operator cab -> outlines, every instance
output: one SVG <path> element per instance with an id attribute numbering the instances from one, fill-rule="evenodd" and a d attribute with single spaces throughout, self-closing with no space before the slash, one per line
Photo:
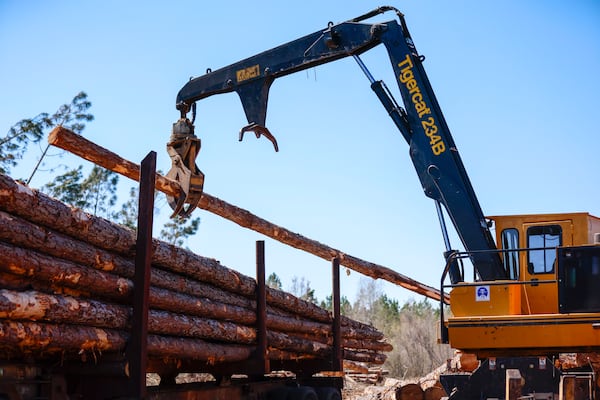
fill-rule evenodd
<path id="1" fill-rule="evenodd" d="M 521 285 L 521 314 L 539 314 L 565 312 L 562 308 L 568 305 L 570 295 L 575 295 L 580 298 L 579 302 L 588 299 L 588 311 L 600 311 L 600 303 L 596 297 L 600 290 L 600 261 L 594 248 L 596 237 L 600 230 L 600 219 L 587 213 L 496 216 L 489 218 L 494 221 L 496 232 L 496 241 L 502 250 L 509 250 L 502 255 L 504 265 L 511 279 L 532 284 Z M 559 260 L 562 267 L 571 257 L 577 257 L 577 266 L 568 266 L 558 269 Z M 590 245 L 592 256 L 582 259 L 578 248 L 585 251 Z M 569 292 L 577 286 L 577 291 Z M 520 252 L 516 249 L 527 249 Z M 585 281 L 591 284 L 584 285 Z"/>
<path id="2" fill-rule="evenodd" d="M 450 290 L 450 307 L 452 314 L 445 323 L 450 344 L 455 348 L 485 356 L 508 349 L 523 355 L 529 354 L 554 353 L 564 349 L 600 349 L 600 239 L 600 219 L 587 213 L 567 213 L 559 214 L 494 216 L 488 218 L 494 222 L 496 239 L 503 264 L 509 278 L 505 280 L 485 281 L 478 279 L 476 274 L 472 282 L 465 281 L 442 287 Z"/>

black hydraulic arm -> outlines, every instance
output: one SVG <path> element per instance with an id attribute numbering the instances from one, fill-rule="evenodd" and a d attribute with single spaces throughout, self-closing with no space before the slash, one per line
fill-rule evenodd
<path id="1" fill-rule="evenodd" d="M 467 251 L 473 251 L 472 261 L 482 280 L 505 279 L 506 275 L 499 256 L 495 253 L 485 251 L 496 249 L 494 241 L 454 142 L 436 99 L 422 64 L 424 58 L 419 55 L 410 36 L 402 14 L 392 7 L 382 7 L 352 20 L 337 24 L 330 23 L 325 30 L 319 31 L 217 70 L 208 72 L 204 75 L 190 80 L 178 93 L 176 104 L 184 119 L 196 101 L 217 94 L 235 91 L 239 95 L 249 124 L 240 131 L 240 141 L 244 131 L 254 131 L 257 137 L 264 135 L 272 141 L 277 151 L 277 143 L 265 125 L 269 88 L 276 78 L 348 56 L 354 57 L 369 79 L 373 90 L 409 145 L 410 155 L 426 195 L 444 205 Z M 379 44 L 383 44 L 387 50 L 396 77 L 404 108 L 399 106 L 383 82 L 374 80 L 358 56 Z M 370 24 L 360 22 L 387 11 L 396 11 L 397 20 Z"/>

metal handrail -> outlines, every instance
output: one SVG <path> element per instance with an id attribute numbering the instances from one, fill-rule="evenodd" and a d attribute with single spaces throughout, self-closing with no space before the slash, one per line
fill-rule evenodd
<path id="1" fill-rule="evenodd" d="M 451 267 L 455 261 L 461 260 L 469 257 L 475 253 L 508 253 L 529 251 L 542 250 L 556 250 L 558 247 L 540 247 L 536 248 L 497 249 L 492 250 L 461 251 L 453 251 L 449 252 L 446 258 L 446 263 L 441 277 L 440 286 L 440 292 L 443 293 L 446 288 L 480 286 L 483 282 L 487 285 L 491 286 L 508 285 L 527 285 L 536 284 L 534 285 L 557 283 L 557 280 L 531 280 L 527 281 L 513 280 L 491 281 L 462 282 L 458 284 L 443 284 L 448 276 Z M 444 306 L 450 303 L 445 301 L 443 296 L 440 300 L 440 341 L 443 343 L 448 343 L 448 331 L 445 323 L 444 310 Z M 476 272 L 476 267 L 474 264 L 473 268 Z M 461 278 L 464 278 L 464 270 Z"/>

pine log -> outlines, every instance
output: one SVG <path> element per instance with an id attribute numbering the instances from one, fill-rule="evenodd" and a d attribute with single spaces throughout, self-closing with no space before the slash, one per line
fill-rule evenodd
<path id="1" fill-rule="evenodd" d="M 402 386 L 396 390 L 396 400 L 424 400 L 424 393 L 421 387 L 417 384 L 412 383 L 408 384 Z"/>
<path id="2" fill-rule="evenodd" d="M 387 358 L 385 354 L 369 351 L 359 351 L 351 349 L 343 349 L 343 359 L 353 361 L 366 363 L 373 364 L 383 364 Z"/>
<path id="3" fill-rule="evenodd" d="M 0 209 L 30 221 L 82 240 L 105 250 L 118 252 L 126 257 L 132 257 L 135 244 L 135 234 L 130 230 L 113 224 L 101 218 L 95 217 L 50 198 L 44 194 L 17 183 L 4 175 L 0 174 Z M 240 294 L 247 297 L 254 297 L 256 285 L 255 281 L 251 278 L 223 266 L 215 260 L 199 256 L 189 251 L 155 240 L 153 264 L 178 273 L 212 284 L 229 292 Z M 268 288 L 267 299 L 269 304 L 306 318 L 326 323 L 332 323 L 331 315 L 325 310 L 313 304 L 279 290 Z M 377 331 L 370 326 L 344 317 L 341 325 L 363 330 Z"/>
<path id="4" fill-rule="evenodd" d="M 344 372 L 349 373 L 354 373 L 365 374 L 369 372 L 368 368 L 365 364 L 347 360 L 343 360 L 343 366 Z"/>
<path id="5" fill-rule="evenodd" d="M 122 352 L 126 345 L 128 337 L 126 332 L 114 330 L 63 324 L 54 324 L 34 322 L 9 321 L 0 319 L 0 353 L 6 356 L 16 357 L 30 354 L 34 356 L 80 354 L 86 352 L 94 354 L 101 353 Z M 148 335 L 148 351 L 150 356 L 188 359 L 205 360 L 212 364 L 222 362 L 242 361 L 248 359 L 252 354 L 254 347 L 235 344 L 220 344 L 199 339 L 156 335 Z M 344 355 L 348 360 L 366 359 L 374 363 L 384 363 L 385 355 L 346 351 Z M 329 353 L 328 349 L 319 346 L 311 347 L 305 343 L 300 345 L 305 349 L 312 352 L 307 355 L 328 357 Z M 275 353 L 280 357 L 286 352 Z M 288 347 L 295 347 L 291 343 Z"/>
<path id="6" fill-rule="evenodd" d="M 7 273 L 0 271 L 0 287 L 12 290 L 26 290 L 32 287 L 31 282 L 19 276 Z"/>
<path id="7" fill-rule="evenodd" d="M 70 288 L 73 292 L 68 293 L 80 296 L 103 298 L 122 303 L 128 302 L 134 288 L 131 280 L 118 277 L 105 272 L 83 267 L 77 264 L 0 242 L 0 271 L 24 276 L 21 287 L 32 285 L 39 288 L 44 286 L 36 282 L 52 282 L 52 290 L 62 293 L 66 292 L 61 287 Z M 150 307 L 198 316 L 235 322 L 246 325 L 255 325 L 256 315 L 254 310 L 201 298 L 156 287 L 150 287 Z M 331 333 L 331 327 L 325 324 L 279 315 L 267 314 L 267 326 L 271 329 L 282 331 L 302 332 L 314 335 Z M 373 329 L 365 330 L 344 327 L 342 335 L 352 338 L 377 340 L 381 338 L 381 333 Z"/>
<path id="8" fill-rule="evenodd" d="M 254 215 L 248 211 L 230 204 L 207 193 L 203 193 L 199 207 L 228 219 L 243 227 L 254 230 L 274 239 L 291 246 L 308 252 L 329 261 L 337 256 L 341 265 L 375 279 L 384 279 L 414 292 L 436 300 L 441 300 L 441 294 L 439 290 L 412 279 L 389 268 L 362 260 L 281 227 Z M 135 180 L 139 180 L 139 166 L 111 152 L 64 128 L 59 126 L 50 133 L 48 143 L 68 151 L 96 164 Z M 156 189 L 171 196 L 179 196 L 181 189 L 178 183 L 156 174 Z M 445 301 L 450 299 L 444 294 Z"/>
<path id="9" fill-rule="evenodd" d="M 25 247 L 54 257 L 58 257 L 85 266 L 89 266 L 97 270 L 110 272 L 126 278 L 134 278 L 134 266 L 132 260 L 98 248 L 74 238 L 34 224 L 21 218 L 0 211 L 0 240 L 18 247 Z M 243 307 L 252 310 L 256 309 L 255 301 L 195 280 L 153 267 L 151 277 L 151 285 L 198 297 L 203 297 L 221 303 Z M 310 321 L 301 321 L 287 313 L 282 312 L 277 315 L 277 310 L 269 306 L 269 313 L 270 327 L 277 330 L 287 330 L 300 332 L 329 334 L 331 326 Z M 374 334 L 373 330 L 362 330 L 345 327 L 344 331 L 347 337 L 379 337 L 379 333 Z"/>
<path id="10" fill-rule="evenodd" d="M 5 289 L 0 289 L 0 319 L 16 320 L 42 321 L 56 323 L 64 323 L 103 328 L 118 328 L 122 329 L 127 327 L 131 313 L 128 307 L 100 302 L 95 300 L 86 300 L 69 296 L 51 295 L 35 291 L 16 291 Z"/>
<path id="11" fill-rule="evenodd" d="M 342 337 L 342 344 L 344 348 L 360 350 L 367 350 L 385 352 L 389 352 L 393 350 L 393 346 L 389 343 L 384 341 L 369 339 L 371 338 L 346 338 Z M 331 336 L 327 336 L 310 334 L 301 334 L 293 332 L 285 332 L 292 336 L 320 342 L 329 346 L 333 346 L 333 339 Z"/>
<path id="12" fill-rule="evenodd" d="M 81 295 L 81 287 L 88 288 L 89 293 L 83 293 L 90 297 L 94 295 L 118 301 L 122 303 L 127 301 L 132 292 L 132 285 L 130 281 L 116 277 L 102 271 L 96 271 L 85 268 L 73 263 L 8 245 L 0 242 L 0 269 L 29 278 L 27 284 L 48 289 L 37 282 L 44 281 L 53 282 L 55 291 L 57 284 L 63 284 L 77 291 L 76 295 Z M 256 322 L 255 311 L 196 297 L 159 288 L 152 287 L 150 301 L 151 306 L 159 309 L 205 317 L 233 321 L 241 324 L 252 325 Z M 324 324 L 285 316 L 267 314 L 267 325 L 270 329 L 295 332 L 304 332 L 313 336 L 330 333 L 330 327 Z M 362 339 L 379 339 L 379 333 L 375 335 L 370 331 L 366 331 L 347 328 L 342 331 L 350 338 L 354 337 Z M 103 315 L 101 306 L 89 314 Z M 87 316 L 80 316 L 83 324 L 87 322 Z M 116 293 L 112 290 L 113 286 L 122 288 Z M 123 315 L 116 309 L 112 311 L 117 315 Z M 76 279 L 63 279 L 66 277 L 76 277 Z M 176 331 L 170 331 L 169 334 L 176 334 Z M 47 299 L 40 304 L 47 304 Z M 59 294 L 65 290 L 58 290 Z M 173 327 L 179 325 L 168 324 Z"/>
<path id="13" fill-rule="evenodd" d="M 57 324 L 81 325 L 89 327 L 129 330 L 132 311 L 130 307 L 102 302 L 95 300 L 86 300 L 68 296 L 52 295 L 35 291 L 17 292 L 5 289 L 0 289 L 0 319 L 39 321 Z M 148 331 L 155 334 L 187 337 L 191 337 L 243 344 L 250 344 L 255 342 L 256 336 L 255 330 L 249 327 L 229 322 L 151 309 L 149 312 Z"/>
<path id="14" fill-rule="evenodd" d="M 480 362 L 475 354 L 469 353 L 465 353 L 461 351 L 458 352 L 459 358 L 459 370 L 465 372 L 472 372 L 480 366 Z"/>
<path id="15" fill-rule="evenodd" d="M 424 394 L 424 400 L 439 400 L 447 396 L 447 395 L 441 384 L 440 385 L 439 383 L 434 386 L 428 387 L 430 388 L 425 389 Z"/>
<path id="16" fill-rule="evenodd" d="M 83 266 L 88 266 L 98 270 L 109 272 L 130 279 L 134 278 L 134 261 L 78 240 L 74 238 L 35 224 L 0 210 L 0 240 L 10 244 L 74 262 Z M 209 298 L 209 299 L 250 309 L 255 309 L 255 305 L 252 300 L 234 293 L 226 292 L 211 285 L 176 274 L 154 267 L 151 276 L 151 285 L 182 293 Z"/>
<path id="17" fill-rule="evenodd" d="M 16 292 L 0 288 L 0 319 L 39 321 L 55 324 L 82 325 L 88 328 L 110 328 L 124 331 L 129 328 L 131 308 L 92 300 L 87 301 L 70 297 L 51 295 L 32 291 L 26 292 Z M 209 339 L 240 344 L 256 344 L 256 333 L 254 329 L 236 324 L 156 310 L 150 310 L 148 331 L 154 334 Z M 310 337 L 300 338 L 278 332 L 268 331 L 268 344 L 278 349 L 304 354 L 325 356 L 331 352 L 330 346 L 319 342 Z"/>
<path id="18" fill-rule="evenodd" d="M 129 327 L 130 309 L 122 306 L 108 304 L 92 300 L 86 301 L 68 297 L 47 295 L 39 292 L 16 292 L 0 289 L 0 319 L 41 321 L 56 324 L 81 325 L 87 328 L 110 328 L 124 330 Z M 256 342 L 256 333 L 254 329 L 231 323 L 154 310 L 149 311 L 149 332 L 156 334 L 208 339 L 241 344 L 251 344 Z M 330 346 L 307 338 L 300 338 L 273 331 L 268 331 L 268 341 L 270 345 L 278 349 L 321 356 L 325 356 L 331 352 Z"/>
<path id="19" fill-rule="evenodd" d="M 82 267 L 72 262 L 54 258 L 31 251 L 0 242 L 0 271 L 29 278 L 50 282 L 55 285 L 64 286 L 84 291 L 88 291 L 107 299 L 126 299 L 132 292 L 132 281 L 89 268 Z"/>
<path id="20" fill-rule="evenodd" d="M 125 332 L 81 326 L 60 325 L 31 322 L 20 322 L 0 320 L 0 352 L 7 354 L 57 355 L 78 354 L 89 352 L 93 354 L 123 351 L 126 345 L 128 336 Z M 150 356 L 159 357 L 171 357 L 185 359 L 205 360 L 211 363 L 247 360 L 253 352 L 253 346 L 215 344 L 197 339 L 193 339 L 153 335 L 148 335 L 148 352 Z"/>
<path id="21" fill-rule="evenodd" d="M 89 268 L 82 267 L 74 263 L 19 248 L 0 242 L 0 271 L 35 279 L 47 281 L 78 290 L 83 287 L 97 298 L 102 298 L 122 303 L 130 303 L 133 291 L 133 285 L 131 280 L 119 277 Z M 150 307 L 164 310 L 177 311 L 188 314 L 224 320 L 235 320 L 240 323 L 247 325 L 253 324 L 256 317 L 254 312 L 238 307 L 215 302 L 208 299 L 202 299 L 156 287 L 150 287 Z"/>

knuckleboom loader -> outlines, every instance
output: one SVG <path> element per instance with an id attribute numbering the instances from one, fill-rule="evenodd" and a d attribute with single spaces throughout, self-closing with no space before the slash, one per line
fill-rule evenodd
<path id="1" fill-rule="evenodd" d="M 598 393 L 593 367 L 567 373 L 559 368 L 557 356 L 562 353 L 600 351 L 600 218 L 585 213 L 497 216 L 485 218 L 423 66 L 424 57 L 419 54 L 407 28 L 403 14 L 393 7 L 381 7 L 356 18 L 337 24 L 330 23 L 324 29 L 190 80 L 177 94 L 176 107 L 180 112 L 167 148 L 174 164 L 168 176 L 180 181 L 183 187 L 183 195 L 169 200 L 176 214 L 187 215 L 194 209 L 202 191 L 204 176 L 195 163 L 201 141 L 193 134 L 197 101 L 213 95 L 235 91 L 239 96 L 249 124 L 241 128 L 239 141 L 247 131 L 268 138 L 278 152 L 278 142 L 265 125 L 268 96 L 271 84 L 279 77 L 346 57 L 353 57 L 369 81 L 372 89 L 409 146 L 409 153 L 426 196 L 434 200 L 446 247 L 444 254 L 446 262 L 441 281 L 442 290 L 450 290 L 450 316 L 445 315 L 442 303 L 441 341 L 464 352 L 475 354 L 480 361 L 479 366 L 471 375 L 446 374 L 442 379 L 450 399 L 491 398 L 513 398 L 514 393 L 507 393 L 516 381 L 518 392 L 533 398 L 594 398 Z M 386 85 L 374 78 L 360 58 L 361 54 L 381 44 L 387 49 L 404 107 L 399 105 Z M 452 250 L 444 219 L 445 215 L 451 219 L 465 251 Z M 395 12 L 395 18 L 387 22 L 363 22 L 385 12 Z M 490 228 L 495 224 L 495 236 Z"/>

